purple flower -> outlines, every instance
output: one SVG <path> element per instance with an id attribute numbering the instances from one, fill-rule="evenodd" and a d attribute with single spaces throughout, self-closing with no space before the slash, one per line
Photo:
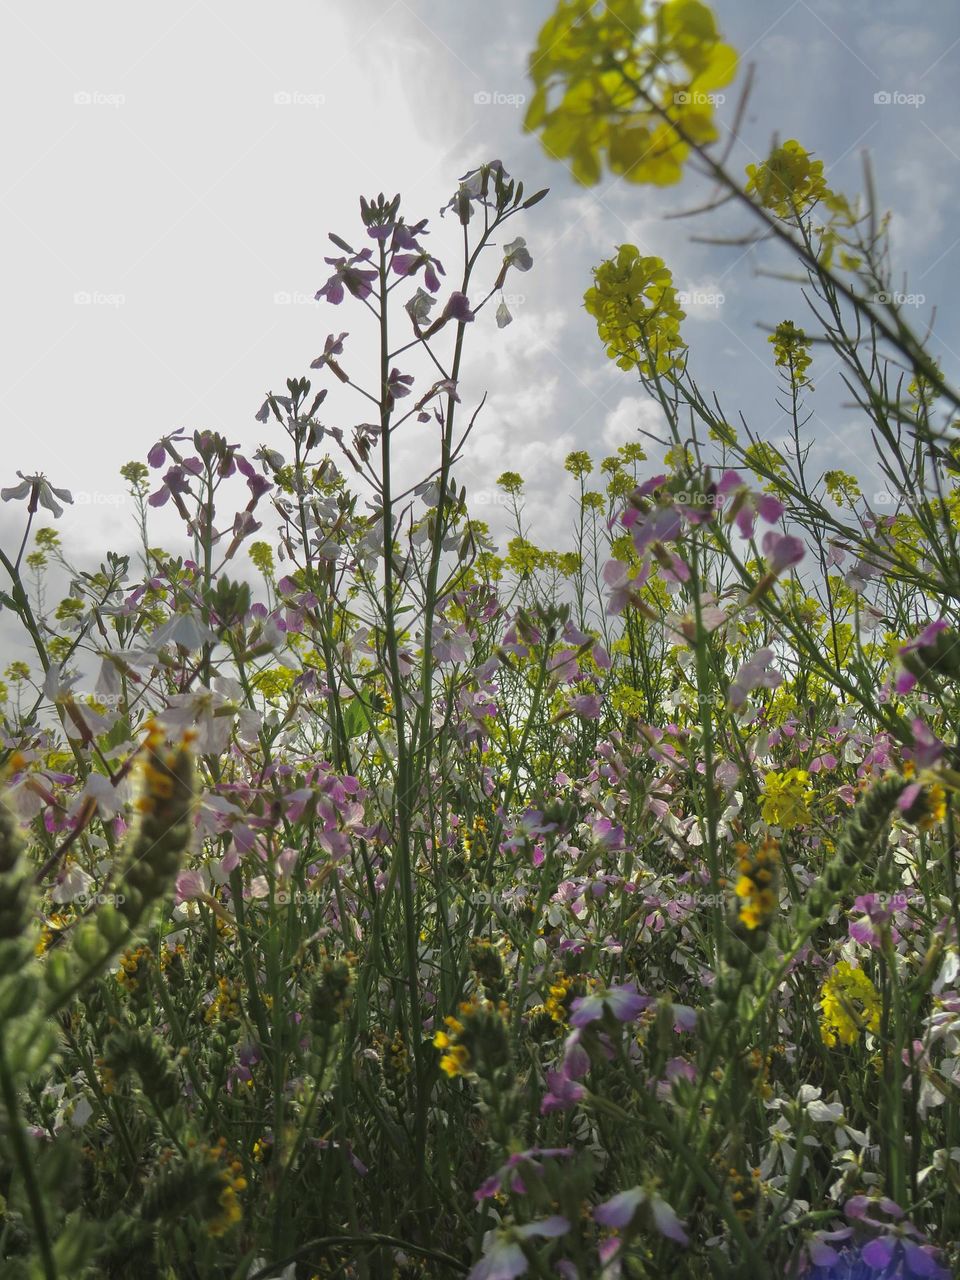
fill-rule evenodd
<path id="1" fill-rule="evenodd" d="M 900 648 L 900 654 L 909 653 L 920 649 L 934 646 L 940 633 L 949 629 L 946 620 L 940 619 L 930 623 L 919 633 Z"/>
<path id="2" fill-rule="evenodd" d="M 914 738 L 914 746 L 903 751 L 904 757 L 913 761 L 918 769 L 930 768 L 940 760 L 944 752 L 944 743 L 936 737 L 925 722 L 919 717 L 913 720 L 911 726 Z"/>
<path id="3" fill-rule="evenodd" d="M 366 299 L 372 291 L 372 282 L 378 277 L 375 269 L 362 267 L 357 264 L 368 262 L 373 252 L 367 248 L 349 259 L 345 257 L 323 259 L 327 263 L 337 268 L 324 285 L 315 295 L 316 300 L 324 298 L 333 305 L 338 305 L 343 301 L 345 289 L 361 300 Z"/>
<path id="4" fill-rule="evenodd" d="M 729 688 L 729 699 L 731 707 L 736 709 L 743 705 L 749 692 L 757 688 L 776 689 L 783 680 L 782 674 L 771 667 L 774 657 L 773 651 L 768 648 L 761 648 L 754 656 L 741 666 Z"/>
<path id="5" fill-rule="evenodd" d="M 185 465 L 176 464 L 170 467 L 163 477 L 161 487 L 149 496 L 148 503 L 151 507 L 158 508 L 164 506 L 168 500 L 172 496 L 180 510 L 184 511 L 183 505 L 180 500 L 182 495 L 190 493 L 189 478 L 192 468 L 188 469 Z"/>
<path id="6" fill-rule="evenodd" d="M 577 998 L 572 1003 L 571 1025 L 576 1028 L 581 1028 L 602 1019 L 606 1010 L 618 1021 L 623 1022 L 633 1021 L 654 1002 L 654 998 L 640 994 L 635 987 L 629 984 L 615 986 L 594 995 Z"/>
<path id="7" fill-rule="evenodd" d="M 782 535 L 770 529 L 762 539 L 762 550 L 771 572 L 777 574 L 799 563 L 804 557 L 806 548 L 801 539 L 790 535 Z"/>
<path id="8" fill-rule="evenodd" d="M 767 523 L 772 524 L 781 518 L 785 509 L 782 503 L 771 495 L 751 491 L 737 471 L 727 470 L 716 485 L 716 494 L 722 498 L 727 498 L 733 495 L 727 520 L 736 520 L 738 530 L 745 539 L 753 535 L 757 514 Z"/>
<path id="9" fill-rule="evenodd" d="M 544 1148 L 534 1147 L 524 1151 L 512 1154 L 504 1164 L 474 1192 L 474 1198 L 479 1201 L 492 1197 L 505 1187 L 519 1194 L 525 1194 L 526 1189 L 518 1170 L 522 1166 L 539 1174 L 543 1171 L 542 1159 L 569 1158 L 574 1154 L 573 1148 Z"/>
<path id="10" fill-rule="evenodd" d="M 593 1209 L 593 1217 L 598 1223 L 621 1231 L 629 1228 L 634 1222 L 639 1211 L 646 1206 L 652 1220 L 652 1224 L 660 1234 L 682 1245 L 689 1245 L 689 1239 L 681 1221 L 668 1203 L 655 1194 L 651 1194 L 639 1187 L 635 1187 L 616 1196 Z"/>
<path id="11" fill-rule="evenodd" d="M 466 323 L 474 320 L 474 314 L 469 305 L 466 295 L 456 290 L 451 295 L 444 309 L 442 316 L 444 320 L 453 319 L 460 323 Z"/>
<path id="12" fill-rule="evenodd" d="M 402 398 L 410 394 L 414 380 L 413 375 L 402 375 L 398 369 L 392 368 L 390 373 L 386 388 L 389 395 L 394 399 Z"/>
<path id="13" fill-rule="evenodd" d="M 642 555 L 653 543 L 669 543 L 678 539 L 682 530 L 682 516 L 679 508 L 663 506 L 658 508 L 634 528 L 632 537 L 636 551 Z"/>
<path id="14" fill-rule="evenodd" d="M 342 332 L 338 335 L 329 334 L 326 339 L 323 353 L 311 362 L 310 369 L 320 369 L 329 363 L 333 364 L 333 357 L 341 355 L 343 351 L 343 340 L 348 336 L 348 332 Z"/>
<path id="15" fill-rule="evenodd" d="M 399 253 L 394 255 L 391 265 L 395 274 L 405 277 L 415 275 L 422 265 L 424 269 L 424 282 L 431 293 L 439 292 L 440 286 L 439 275 L 444 275 L 445 271 L 440 262 L 424 250 L 419 250 L 414 253 Z"/>
<path id="16" fill-rule="evenodd" d="M 633 600 L 635 594 L 648 578 L 651 566 L 645 561 L 636 575 L 623 561 L 611 560 L 605 564 L 603 571 L 604 581 L 609 590 L 606 612 L 613 615 L 619 615 Z"/>
<path id="17" fill-rule="evenodd" d="M 565 1070 L 548 1070 L 547 1075 L 548 1091 L 544 1096 L 541 1103 L 541 1114 L 548 1114 L 556 1110 L 568 1111 L 578 1104 L 586 1095 L 585 1088 L 569 1076 Z"/>

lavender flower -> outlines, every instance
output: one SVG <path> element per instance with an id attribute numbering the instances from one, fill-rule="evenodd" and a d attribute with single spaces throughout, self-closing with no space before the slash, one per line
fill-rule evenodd
<path id="1" fill-rule="evenodd" d="M 484 1239 L 484 1252 L 482 1258 L 469 1272 L 467 1280 L 513 1280 L 527 1272 L 529 1264 L 519 1242 L 534 1238 L 551 1239 L 564 1235 L 571 1227 L 566 1217 L 554 1216 L 520 1226 L 510 1226 L 488 1232 Z"/>
<path id="2" fill-rule="evenodd" d="M 642 995 L 630 984 L 616 985 L 595 995 L 577 998 L 572 1003 L 571 1025 L 576 1028 L 582 1028 L 593 1022 L 602 1020 L 607 1010 L 617 1021 L 625 1022 L 633 1021 L 647 1008 L 655 1002 L 653 997 Z"/>
<path id="3" fill-rule="evenodd" d="M 689 1238 L 680 1219 L 670 1205 L 658 1195 L 650 1193 L 640 1187 L 635 1187 L 616 1196 L 593 1209 L 593 1217 L 599 1224 L 623 1231 L 629 1229 L 635 1222 L 640 1211 L 646 1208 L 656 1230 L 662 1235 L 682 1245 L 689 1245 Z"/>

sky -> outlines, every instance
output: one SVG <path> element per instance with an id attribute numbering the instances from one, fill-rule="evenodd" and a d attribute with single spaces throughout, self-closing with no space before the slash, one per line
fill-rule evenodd
<path id="1" fill-rule="evenodd" d="M 498 536 L 506 531 L 494 478 L 507 467 L 525 476 L 529 533 L 542 546 L 567 547 L 573 515 L 562 459 L 575 448 L 600 458 L 659 423 L 659 413 L 632 377 L 607 362 L 581 299 L 593 266 L 626 242 L 666 259 L 678 287 L 694 298 L 683 330 L 700 387 L 717 394 L 728 419 L 741 412 L 762 437 L 777 441 L 786 427 L 765 333 L 783 318 L 808 324 L 800 291 L 768 276 L 795 266 L 777 250 L 699 244 L 691 236 L 735 236 L 750 230 L 743 214 L 726 210 L 709 219 L 667 217 L 703 204 L 711 189 L 695 176 L 667 190 L 633 186 L 613 177 L 585 190 L 522 129 L 528 53 L 553 6 L 548 0 L 281 0 L 172 0 L 153 8 L 103 0 L 77 5 L 6 0 L 0 84 L 8 125 L 0 197 L 0 226 L 6 247 L 4 360 L 0 361 L 0 485 L 39 470 L 76 497 L 58 526 L 72 557 L 87 565 L 135 544 L 134 514 L 118 469 L 175 429 L 213 429 L 252 452 L 260 443 L 282 448 L 277 432 L 254 419 L 267 390 L 283 391 L 286 378 L 305 374 L 328 333 L 348 330 L 358 377 L 373 347 L 363 309 L 313 301 L 328 272 L 328 230 L 358 241 L 358 196 L 400 192 L 408 221 L 431 218 L 431 249 L 454 260 L 457 229 L 437 215 L 466 171 L 495 157 L 531 191 L 549 185 L 550 197 L 509 225 L 507 238 L 525 236 L 534 268 L 507 281 L 515 323 L 498 331 L 490 307 L 471 328 L 461 394 L 468 413 L 488 395 L 457 477 Z M 881 207 L 891 210 L 892 256 L 902 291 L 914 295 L 918 325 L 933 319 L 932 351 L 956 380 L 960 335 L 955 296 L 960 265 L 960 116 L 957 109 L 960 9 L 953 0 L 909 4 L 864 0 L 717 0 L 719 28 L 741 54 L 743 69 L 717 112 L 726 143 L 745 67 L 755 64 L 754 90 L 729 162 L 734 173 L 767 154 L 772 136 L 797 138 L 824 162 L 830 184 L 852 196 L 862 189 L 862 152 L 871 153 Z M 855 470 L 870 488 L 883 488 L 860 420 L 826 350 L 817 350 L 811 467 Z M 398 445 L 402 475 L 413 480 L 436 453 L 431 430 L 412 424 Z M 347 429 L 368 416 L 362 404 L 331 395 L 325 421 Z M 0 504 L 0 546 L 18 547 L 25 508 Z M 177 528 L 163 511 L 152 526 L 152 542 L 175 549 Z"/>

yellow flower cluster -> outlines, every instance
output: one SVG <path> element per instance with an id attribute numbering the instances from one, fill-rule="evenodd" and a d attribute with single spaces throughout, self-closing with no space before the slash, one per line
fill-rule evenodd
<path id="1" fill-rule="evenodd" d="M 220 1187 L 216 1196 L 217 1208 L 205 1221 L 205 1230 L 209 1236 L 217 1238 L 225 1234 L 242 1219 L 242 1209 L 237 1195 L 246 1189 L 247 1181 L 242 1175 L 242 1163 L 238 1160 L 231 1160 L 219 1174 Z M 221 1138 L 219 1145 L 208 1150 L 210 1157 L 218 1160 L 226 1158 L 226 1142 Z"/>
<path id="2" fill-rule="evenodd" d="M 777 889 L 778 869 L 780 861 L 779 843 L 768 836 L 759 849 L 752 853 L 746 844 L 738 843 L 735 848 L 739 858 L 738 868 L 740 873 L 735 892 L 740 900 L 739 921 L 751 930 L 766 928 L 778 904 Z"/>
<path id="3" fill-rule="evenodd" d="M 458 1017 L 447 1016 L 444 1020 L 445 1031 L 436 1031 L 433 1040 L 434 1047 L 442 1051 L 440 1068 L 448 1077 L 471 1076 L 487 1077 L 509 1062 L 509 1044 L 506 1027 L 508 1007 L 504 1001 L 497 1002 L 473 997 L 459 1005 Z"/>
<path id="4" fill-rule="evenodd" d="M 817 201 L 830 195 L 823 174 L 823 161 L 812 161 L 809 153 L 796 140 L 792 139 L 773 149 L 767 159 L 758 165 L 747 165 L 746 170 L 748 181 L 745 189 L 747 194 L 755 196 L 760 204 L 780 218 L 788 218 L 805 212 Z"/>
<path id="5" fill-rule="evenodd" d="M 576 980 L 567 974 L 559 974 L 549 987 L 544 1007 L 554 1021 L 559 1024 L 566 1025 L 570 998 L 570 990 Z"/>
<path id="6" fill-rule="evenodd" d="M 712 11 L 699 0 L 667 0 L 652 10 L 644 0 L 562 0 L 541 30 L 530 60 L 530 72 L 535 88 L 525 119 L 525 129 L 540 131 L 544 148 L 552 157 L 569 159 L 574 179 L 587 186 L 600 180 L 604 156 L 611 170 L 634 182 L 666 185 L 678 182 L 692 143 L 709 143 L 718 137 L 713 117 L 719 96 L 714 91 L 730 83 L 737 67 L 737 53 L 721 40 Z"/>
<path id="7" fill-rule="evenodd" d="M 151 954 L 148 948 L 141 946 L 134 949 L 127 949 L 123 954 L 120 960 L 120 967 L 117 973 L 117 982 L 129 992 L 137 991 L 139 984 L 139 978 L 143 976 L 139 971 L 141 964 L 148 963 Z"/>
<path id="8" fill-rule="evenodd" d="M 808 823 L 810 819 L 809 804 L 814 794 L 810 782 L 810 776 L 807 771 L 794 768 L 783 773 L 771 772 L 766 775 L 764 783 L 764 794 L 761 811 L 763 821 L 786 830 Z"/>
<path id="9" fill-rule="evenodd" d="M 212 1023 L 222 1020 L 227 1020 L 238 1016 L 240 1009 L 239 999 L 240 991 L 238 984 L 225 977 L 219 977 L 217 984 L 218 990 L 211 1003 L 205 1011 L 205 1022 Z"/>
<path id="10" fill-rule="evenodd" d="M 593 272 L 595 283 L 584 295 L 585 309 L 596 319 L 599 336 L 606 346 L 608 356 L 624 369 L 637 368 L 644 375 L 668 373 L 679 364 L 686 346 L 680 335 L 680 323 L 686 316 L 678 303 L 671 273 L 659 257 L 642 257 L 636 245 L 620 245 L 616 258 L 603 261 Z"/>
<path id="11" fill-rule="evenodd" d="M 840 961 L 824 983 L 821 991 L 820 1006 L 822 1011 L 821 1038 L 826 1045 L 833 1047 L 839 1041 L 846 1045 L 853 1045 L 863 1030 L 879 1031 L 881 1007 L 879 995 L 873 983 L 863 969 L 857 968 L 845 961 Z"/>
<path id="12" fill-rule="evenodd" d="M 792 379 L 799 386 L 810 385 L 806 373 L 811 363 L 810 350 L 811 342 L 802 329 L 797 327 L 790 321 L 782 321 L 767 340 L 774 346 L 776 366 L 787 371 Z"/>

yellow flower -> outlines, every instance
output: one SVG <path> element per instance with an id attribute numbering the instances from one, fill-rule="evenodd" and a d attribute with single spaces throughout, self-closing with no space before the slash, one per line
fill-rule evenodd
<path id="1" fill-rule="evenodd" d="M 585 309 L 596 319 L 599 336 L 606 346 L 608 356 L 624 369 L 637 368 L 643 374 L 671 372 L 680 363 L 686 346 L 680 335 L 680 322 L 686 317 L 679 305 L 671 274 L 659 257 L 643 257 L 636 246 L 627 244 L 619 247 L 616 259 L 606 260 L 593 270 L 595 285 L 584 294 Z"/>
<path id="2" fill-rule="evenodd" d="M 812 161 L 809 153 L 794 139 L 772 150 L 766 161 L 758 165 L 748 165 L 746 171 L 748 178 L 746 192 L 757 197 L 760 204 L 782 218 L 787 218 L 804 212 L 815 202 L 831 194 L 824 181 L 822 161 Z"/>
<path id="3" fill-rule="evenodd" d="M 761 810 L 763 820 L 772 825 L 777 825 L 786 830 L 808 823 L 810 819 L 809 804 L 814 794 L 809 782 L 810 776 L 806 770 L 792 769 L 780 774 L 772 771 L 766 775 L 764 783 L 764 797 Z"/>
<path id="4" fill-rule="evenodd" d="M 768 837 L 753 855 L 745 844 L 737 844 L 736 848 L 739 858 L 738 868 L 740 873 L 735 889 L 740 902 L 739 921 L 752 931 L 767 927 L 778 905 L 777 874 L 780 858 L 778 841 Z"/>
<path id="5" fill-rule="evenodd" d="M 824 983 L 821 991 L 820 1006 L 822 1011 L 821 1036 L 824 1043 L 832 1048 L 839 1041 L 846 1045 L 854 1045 L 863 1029 L 876 1033 L 879 1029 L 881 1008 L 880 997 L 874 985 L 864 970 L 854 967 L 845 961 L 840 961 Z"/>
<path id="6" fill-rule="evenodd" d="M 603 163 L 629 181 L 665 185 L 679 181 L 692 142 L 707 143 L 719 136 L 712 115 L 722 96 L 712 92 L 731 82 L 737 67 L 737 53 L 720 39 L 713 13 L 701 0 L 666 0 L 653 11 L 641 0 L 562 0 L 541 30 L 530 60 L 530 73 L 535 89 L 525 119 L 525 129 L 541 133 L 543 146 L 550 156 L 569 159 L 574 180 L 589 186 L 599 181 Z"/>

